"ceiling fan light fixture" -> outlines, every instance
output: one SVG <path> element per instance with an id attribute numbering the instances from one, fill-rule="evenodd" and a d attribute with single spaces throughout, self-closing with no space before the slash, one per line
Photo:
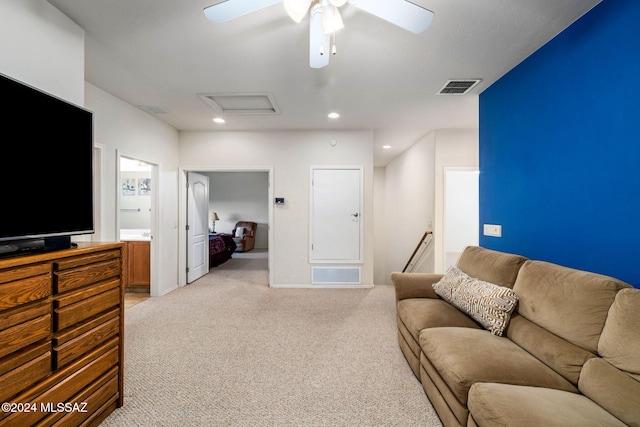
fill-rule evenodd
<path id="1" fill-rule="evenodd" d="M 345 27 L 342 20 L 341 16 L 337 7 L 333 5 L 327 5 L 322 7 L 322 26 L 325 34 L 331 34 Z"/>
<path id="2" fill-rule="evenodd" d="M 310 7 L 312 0 L 284 0 L 284 7 L 288 14 L 296 23 L 300 23 L 307 13 Z"/>
<path id="3" fill-rule="evenodd" d="M 324 52 L 330 50 L 330 37 L 324 33 L 322 26 L 322 8 L 319 3 L 314 3 L 309 14 L 311 15 L 309 36 L 309 63 L 311 68 L 322 68 L 328 65 L 330 55 L 324 55 Z"/>

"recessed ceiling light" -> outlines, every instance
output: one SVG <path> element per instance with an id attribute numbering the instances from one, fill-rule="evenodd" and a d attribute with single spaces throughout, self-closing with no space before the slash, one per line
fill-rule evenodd
<path id="1" fill-rule="evenodd" d="M 332 112 L 328 114 L 328 117 L 331 119 L 336 119 L 340 117 L 340 115 L 339 114 L 335 112 Z"/>
<path id="2" fill-rule="evenodd" d="M 391 147 L 391 145 L 383 145 L 382 148 L 385 149 L 390 149 Z"/>
<path id="3" fill-rule="evenodd" d="M 225 123 L 225 120 L 223 118 L 217 117 L 212 120 L 216 123 L 221 124 Z"/>

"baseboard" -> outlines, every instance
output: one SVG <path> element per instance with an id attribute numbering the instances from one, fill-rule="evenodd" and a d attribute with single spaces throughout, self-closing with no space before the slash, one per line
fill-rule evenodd
<path id="1" fill-rule="evenodd" d="M 276 288 L 285 288 L 316 289 L 369 289 L 374 288 L 375 285 L 371 284 L 355 284 L 357 285 L 349 284 L 310 284 L 270 284 L 269 287 Z"/>

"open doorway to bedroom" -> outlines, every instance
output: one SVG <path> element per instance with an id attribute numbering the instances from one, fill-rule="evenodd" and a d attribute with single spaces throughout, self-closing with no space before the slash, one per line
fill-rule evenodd
<path id="1" fill-rule="evenodd" d="M 269 280 L 271 272 L 271 260 L 268 255 L 272 240 L 270 233 L 270 226 L 273 216 L 272 190 L 273 171 L 272 167 L 258 168 L 204 168 L 200 167 L 182 171 L 180 175 L 186 184 L 179 187 L 186 189 L 181 200 L 181 217 L 186 227 L 179 227 L 185 234 L 180 240 L 181 251 L 180 260 L 186 273 L 180 281 L 181 286 L 194 281 L 193 275 L 188 273 L 191 269 L 189 251 L 199 250 L 190 243 L 189 233 L 194 227 L 188 221 L 194 221 L 194 216 L 189 213 L 189 209 L 196 209 L 189 199 L 190 195 L 189 175 L 197 174 L 206 178 L 208 182 L 208 206 L 205 215 L 209 237 L 206 256 L 210 266 L 206 274 L 215 274 L 217 267 L 233 258 L 266 258 L 269 268 Z"/>

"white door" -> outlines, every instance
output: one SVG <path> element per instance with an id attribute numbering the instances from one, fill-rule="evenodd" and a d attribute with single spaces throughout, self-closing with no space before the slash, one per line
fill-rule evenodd
<path id="1" fill-rule="evenodd" d="M 343 169 L 312 169 L 312 194 L 311 227 L 312 231 L 311 252 L 311 262 L 361 262 L 361 229 L 362 213 L 361 209 L 362 197 L 362 172 L 361 168 Z"/>
<path id="2" fill-rule="evenodd" d="M 188 185 L 187 200 L 187 283 L 191 283 L 209 272 L 208 253 L 208 245 L 209 241 L 208 224 L 209 182 L 208 178 L 209 177 L 188 171 L 187 178 Z"/>

